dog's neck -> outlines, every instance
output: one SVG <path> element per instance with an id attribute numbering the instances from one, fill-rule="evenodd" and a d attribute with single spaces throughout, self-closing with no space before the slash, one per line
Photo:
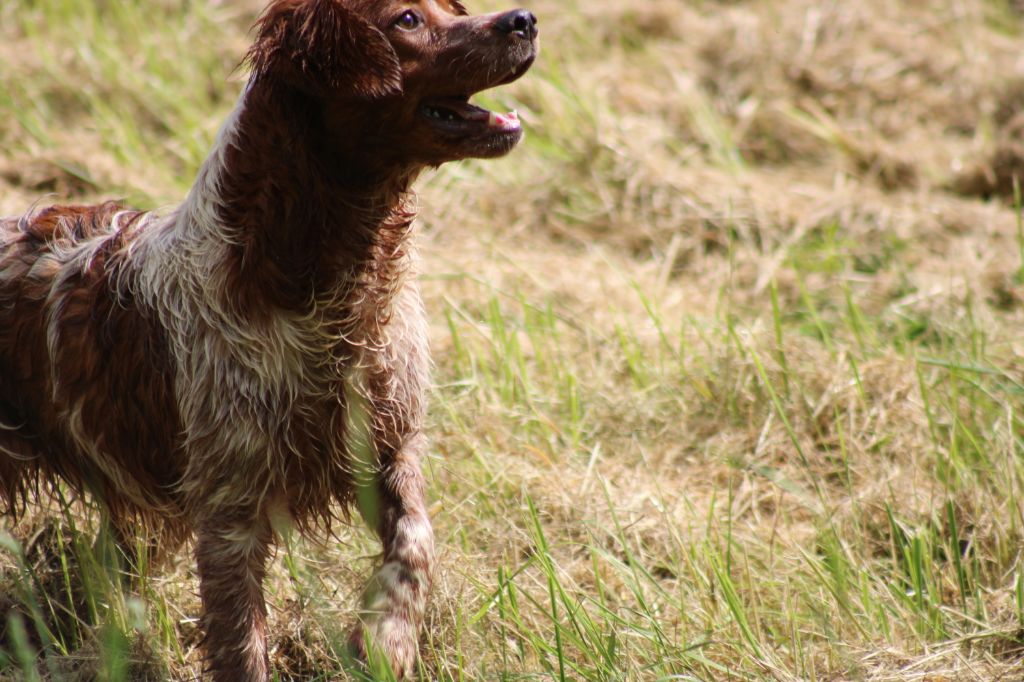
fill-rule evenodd
<path id="1" fill-rule="evenodd" d="M 405 266 L 407 238 L 412 220 L 410 185 L 420 169 L 374 165 L 372 159 L 359 157 L 357 143 L 348 150 L 329 144 L 316 103 L 291 93 L 287 96 L 257 83 L 249 86 L 221 132 L 213 150 L 198 177 L 186 205 L 192 230 L 210 229 L 210 236 L 229 244 L 231 265 L 244 288 L 259 301 L 295 310 L 373 275 L 372 287 L 389 291 Z"/>

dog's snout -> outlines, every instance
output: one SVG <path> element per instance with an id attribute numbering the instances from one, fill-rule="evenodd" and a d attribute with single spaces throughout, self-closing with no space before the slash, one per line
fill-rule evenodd
<path id="1" fill-rule="evenodd" d="M 506 34 L 515 34 L 525 39 L 532 40 L 536 38 L 538 33 L 537 22 L 535 15 L 524 9 L 518 9 L 506 13 L 499 16 L 494 25 L 495 29 Z"/>

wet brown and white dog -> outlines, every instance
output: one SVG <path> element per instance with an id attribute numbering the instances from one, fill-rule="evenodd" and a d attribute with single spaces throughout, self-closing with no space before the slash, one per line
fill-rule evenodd
<path id="1" fill-rule="evenodd" d="M 470 94 L 515 80 L 529 68 L 537 52 L 536 19 L 524 10 L 469 17 L 458 0 L 274 0 L 260 19 L 248 58 L 252 77 L 183 205 L 166 214 L 138 212 L 113 204 L 53 207 L 0 221 L 0 507 L 16 515 L 39 490 L 53 489 L 59 478 L 103 503 L 122 538 L 152 532 L 167 547 L 194 534 L 208 664 L 215 680 L 267 680 L 269 672 L 263 580 L 280 520 L 309 531 L 324 529 L 352 503 L 383 538 L 383 564 L 370 582 L 352 642 L 364 656 L 370 640 L 401 676 L 414 666 L 431 570 L 433 543 L 419 464 L 428 358 L 424 319 L 412 269 L 410 185 L 422 168 L 466 157 L 497 157 L 510 151 L 523 134 L 516 115 L 492 113 L 468 103 Z"/>

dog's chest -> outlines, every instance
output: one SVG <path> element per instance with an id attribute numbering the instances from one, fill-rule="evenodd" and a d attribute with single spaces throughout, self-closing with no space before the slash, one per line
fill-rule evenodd
<path id="1" fill-rule="evenodd" d="M 135 278 L 140 292 L 158 314 L 172 350 L 176 401 L 183 430 L 187 464 L 186 481 L 211 480 L 211 469 L 229 486 L 251 486 L 256 474 L 290 479 L 297 475 L 345 478 L 344 470 L 350 449 L 348 439 L 355 417 L 368 417 L 377 452 L 393 449 L 421 425 L 427 374 L 426 328 L 409 253 L 357 270 L 340 270 L 335 289 L 320 292 L 304 308 L 271 308 L 269 301 L 250 298 L 260 290 L 250 282 L 240 290 L 229 246 L 204 234 L 170 232 L 149 237 L 144 261 Z M 360 414 L 351 414 L 353 404 L 359 405 Z"/>
<path id="2" fill-rule="evenodd" d="M 199 314 L 192 330 L 180 337 L 179 402 L 189 440 L 203 440 L 203 450 L 226 450 L 260 456 L 270 450 L 281 449 L 300 456 L 339 457 L 346 449 L 345 436 L 353 402 L 370 409 L 372 420 L 385 411 L 390 430 L 406 431 L 419 419 L 421 398 L 426 382 L 426 336 L 416 289 L 403 287 L 391 301 L 369 304 L 360 291 L 304 314 L 279 313 L 251 324 L 223 319 L 208 325 Z"/>
<path id="3" fill-rule="evenodd" d="M 241 453 L 258 453 L 270 447 L 295 440 L 308 440 L 309 425 L 317 420 L 333 422 L 337 411 L 344 409 L 344 385 L 347 369 L 354 361 L 354 350 L 341 338 L 336 338 L 310 319 L 281 314 L 253 323 L 222 319 L 211 325 L 200 319 L 192 332 L 179 339 L 180 359 L 178 377 L 179 401 L 190 440 L 216 438 L 223 441 L 221 448 Z M 332 435 L 325 431 L 318 440 L 330 440 Z"/>

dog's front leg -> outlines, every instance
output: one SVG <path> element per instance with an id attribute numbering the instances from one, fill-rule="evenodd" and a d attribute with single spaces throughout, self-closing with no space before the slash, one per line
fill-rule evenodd
<path id="1" fill-rule="evenodd" d="M 379 477 L 376 523 L 383 545 L 383 564 L 367 585 L 353 642 L 360 656 L 372 660 L 376 653 L 384 658 L 399 679 L 411 673 L 415 664 L 418 648 L 419 634 L 423 621 L 434 555 L 434 538 L 425 503 L 425 484 L 419 463 L 423 437 L 418 435 L 410 439 Z"/>
<path id="2" fill-rule="evenodd" d="M 208 670 L 216 682 L 266 682 L 269 678 L 269 666 L 266 641 L 266 624 L 267 614 L 263 591 L 263 584 L 273 536 L 270 523 L 264 515 L 253 515 L 242 512 L 213 513 L 201 524 L 197 539 L 196 552 L 204 614 L 205 650 Z"/>

